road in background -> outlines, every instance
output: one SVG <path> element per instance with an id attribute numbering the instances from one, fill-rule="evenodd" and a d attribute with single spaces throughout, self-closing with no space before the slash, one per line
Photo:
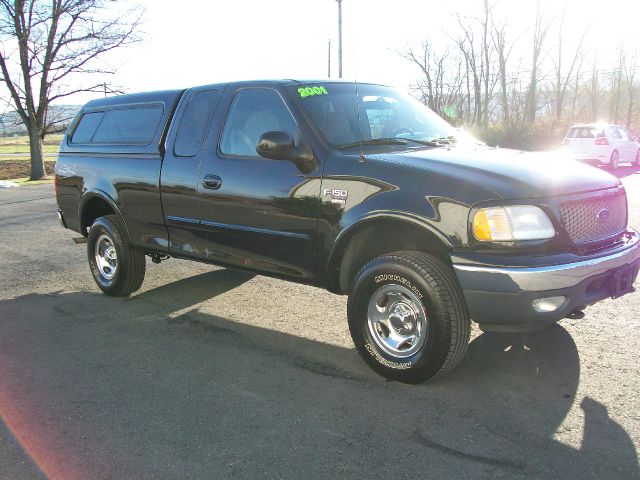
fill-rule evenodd
<path id="1" fill-rule="evenodd" d="M 466 358 L 454 372 L 429 384 L 412 386 L 391 382 L 371 372 L 353 349 L 346 323 L 346 299 L 319 289 L 175 259 L 154 266 L 150 261 L 143 289 L 128 299 L 110 298 L 98 292 L 87 267 L 85 246 L 72 243 L 73 233 L 58 225 L 51 185 L 0 190 L 0 479 L 251 478 L 458 478 L 639 479 L 640 405 L 640 292 L 590 307 L 584 320 L 564 320 L 557 326 L 530 335 L 487 335 L 476 330 Z M 628 166 L 620 171 L 629 194 L 630 222 L 640 228 L 640 173 Z"/>

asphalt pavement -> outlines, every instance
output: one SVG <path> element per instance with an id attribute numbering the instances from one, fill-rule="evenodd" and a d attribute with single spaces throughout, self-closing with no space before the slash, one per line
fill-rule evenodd
<path id="1" fill-rule="evenodd" d="M 453 373 L 426 385 L 411 386 L 385 380 L 369 370 L 353 349 L 346 322 L 346 299 L 315 288 L 171 258 L 159 265 L 148 264 L 143 289 L 128 299 L 110 298 L 98 292 L 86 262 L 86 246 L 73 244 L 75 233 L 63 229 L 57 221 L 51 185 L 0 189 L 0 479 L 119 479 L 306 478 L 545 479 L 639 479 L 640 406 L 640 292 L 590 307 L 583 320 L 564 320 L 552 328 L 532 334 L 474 334 L 467 357 Z M 619 172 L 629 193 L 630 223 L 640 228 L 640 172 L 627 166 Z"/>

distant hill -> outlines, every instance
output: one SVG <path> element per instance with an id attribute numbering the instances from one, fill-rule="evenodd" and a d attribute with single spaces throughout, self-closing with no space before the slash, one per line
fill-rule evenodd
<path id="1" fill-rule="evenodd" d="M 55 121 L 55 131 L 64 131 L 68 125 L 80 109 L 81 105 L 54 105 L 50 107 L 49 115 L 49 119 Z M 0 136 L 25 135 L 27 131 L 18 114 L 16 111 L 13 111 L 0 114 Z"/>

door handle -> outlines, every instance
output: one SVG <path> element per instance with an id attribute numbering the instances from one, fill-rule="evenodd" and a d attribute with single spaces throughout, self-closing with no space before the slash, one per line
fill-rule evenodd
<path id="1" fill-rule="evenodd" d="M 202 181 L 202 185 L 205 189 L 209 189 L 216 190 L 220 188 L 222 184 L 222 182 L 221 178 L 215 175 L 206 175 Z"/>

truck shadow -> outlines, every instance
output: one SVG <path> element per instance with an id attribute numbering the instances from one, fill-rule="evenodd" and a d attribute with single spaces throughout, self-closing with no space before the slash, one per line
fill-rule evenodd
<path id="1" fill-rule="evenodd" d="M 608 414 L 606 406 L 587 396 L 578 396 L 580 361 L 576 345 L 561 325 L 529 335 L 483 334 L 472 341 L 466 360 L 454 372 L 427 385 L 410 386 L 387 381 L 371 372 L 354 350 L 253 326 L 249 317 L 234 321 L 201 311 L 198 304 L 247 282 L 252 275 L 225 270 L 218 270 L 168 284 L 122 301 L 92 292 L 36 294 L 0 301 L 0 417 L 44 475 L 50 478 L 250 478 L 263 477 L 302 478 L 566 478 L 640 478 L 639 460 L 631 437 Z M 301 334 L 314 326 L 299 324 Z M 557 441 L 556 434 L 571 445 Z"/>
<path id="2" fill-rule="evenodd" d="M 145 310 L 149 310 L 149 303 L 152 307 L 151 311 L 157 314 L 175 312 L 196 305 L 233 289 L 252 279 L 256 275 L 246 272 L 227 269 L 219 269 L 184 278 L 174 282 L 164 284 L 156 288 L 144 291 L 141 293 L 122 300 L 126 304 L 137 304 L 132 308 L 137 309 L 140 304 Z"/>

